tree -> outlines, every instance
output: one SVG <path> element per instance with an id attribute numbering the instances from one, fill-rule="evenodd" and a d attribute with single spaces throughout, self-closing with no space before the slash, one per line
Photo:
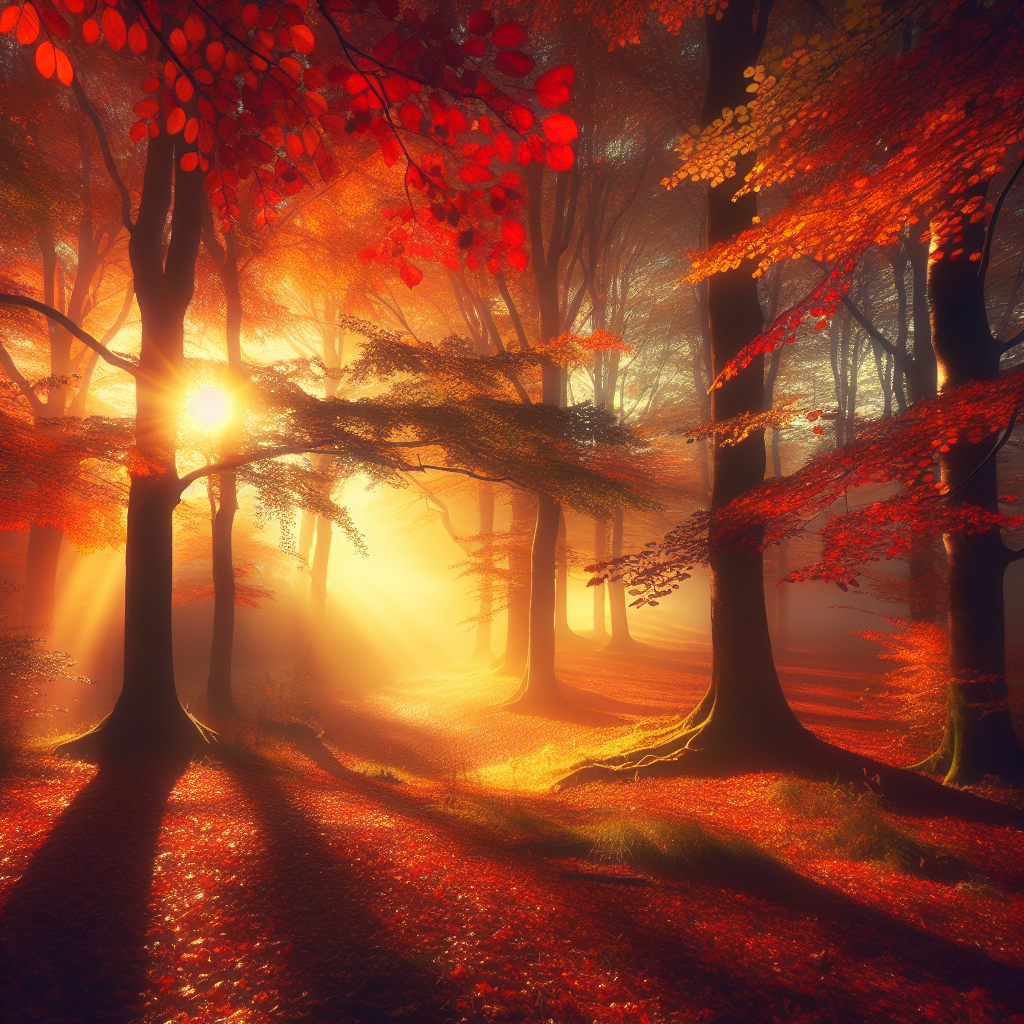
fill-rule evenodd
<path id="1" fill-rule="evenodd" d="M 1010 69 L 1020 48 L 1020 19 L 1009 5 L 932 5 L 920 26 L 921 42 L 896 56 L 890 44 L 909 16 L 922 17 L 920 6 L 896 4 L 879 15 L 856 16 L 829 39 L 796 37 L 794 53 L 771 67 L 751 64 L 747 72 L 757 102 L 732 107 L 697 146 L 700 161 L 739 170 L 743 153 L 757 149 L 742 195 L 802 174 L 804 186 L 781 211 L 732 240 L 723 241 L 695 263 L 696 276 L 735 269 L 746 260 L 761 259 L 760 270 L 783 257 L 809 255 L 830 269 L 821 284 L 718 370 L 716 385 L 728 383 L 757 357 L 782 345 L 808 315 L 824 328 L 840 304 L 899 363 L 903 354 L 873 326 L 849 295 L 849 276 L 868 244 L 895 242 L 906 225 L 929 219 L 931 340 L 946 395 L 912 405 L 892 434 L 878 426 L 833 461 L 817 464 L 789 486 L 766 486 L 734 500 L 712 542 L 710 557 L 732 529 L 746 536 L 750 548 L 764 546 L 749 524 L 792 523 L 851 478 L 898 480 L 909 492 L 856 512 L 826 529 L 823 562 L 803 573 L 849 585 L 841 570 L 855 536 L 863 558 L 890 557 L 909 548 L 908 530 L 920 538 L 943 533 L 950 564 L 950 718 L 943 746 L 922 767 L 946 771 L 948 782 L 978 781 L 986 772 L 1019 781 L 1024 759 L 1009 722 L 1005 693 L 1002 574 L 1019 553 L 1005 547 L 998 532 L 1010 522 L 998 511 L 995 454 L 1016 421 L 1018 382 L 998 377 L 999 356 L 1013 346 L 993 341 L 985 317 L 984 286 L 997 206 L 985 207 L 985 194 L 999 157 L 1014 138 L 1023 95 Z M 661 589 L 695 552 L 692 527 L 673 537 L 675 568 L 659 578 Z M 827 113 L 829 130 L 819 134 L 805 130 L 811 119 Z M 771 525 L 768 532 L 777 539 L 788 531 Z M 923 351 L 913 361 L 928 366 Z"/>
<path id="2" fill-rule="evenodd" d="M 33 3 L 8 7 L 0 18 L 0 30 L 15 33 L 18 43 L 34 46 L 38 71 L 69 85 L 78 79 L 68 56 L 53 39 L 105 40 L 116 53 L 128 42 L 139 63 L 152 70 L 158 53 L 162 75 L 145 78 L 143 90 L 158 97 L 138 101 L 132 140 L 147 139 L 147 156 L 137 218 L 132 222 L 130 196 L 119 175 L 98 115 L 88 113 L 100 135 L 108 171 L 118 186 L 142 323 L 142 348 L 138 363 L 116 357 L 52 306 L 5 294 L 4 300 L 37 309 L 136 378 L 136 461 L 132 473 L 128 510 L 124 684 L 114 710 L 95 732 L 67 747 L 70 753 L 158 750 L 189 754 L 205 747 L 208 736 L 182 708 L 175 693 L 171 643 L 171 516 L 179 495 L 194 474 L 179 478 L 175 463 L 175 424 L 182 377 L 184 317 L 193 292 L 204 202 L 209 201 L 227 231 L 237 213 L 238 181 L 253 179 L 257 223 L 274 219 L 281 196 L 300 192 L 314 175 L 331 176 L 335 160 L 321 131 L 381 139 L 385 161 L 397 159 L 401 151 L 391 110 L 399 104 L 427 103 L 424 86 L 516 116 L 517 104 L 477 72 L 456 77 L 446 66 L 444 41 L 450 43 L 451 21 L 444 13 L 392 22 L 398 6 L 387 3 L 376 11 L 395 26 L 378 39 L 358 11 L 342 25 L 332 11 L 336 4 L 319 3 L 320 31 L 333 37 L 351 71 L 338 66 L 330 71 L 338 87 L 332 108 L 321 92 L 328 74 L 305 61 L 317 41 L 306 21 L 306 4 L 269 0 L 259 5 L 226 4 L 214 12 L 166 3 L 104 5 L 98 21 L 80 0 L 68 7 L 74 24 L 47 7 L 41 19 Z M 533 60 L 512 49 L 495 57 L 495 65 L 517 78 L 530 72 Z M 439 186 L 410 161 L 405 178 L 432 198 Z M 242 463 L 232 459 L 218 467 L 228 472 Z M 171 232 L 165 253 L 163 242 L 169 212 Z M 325 446 L 320 436 L 311 450 Z"/>

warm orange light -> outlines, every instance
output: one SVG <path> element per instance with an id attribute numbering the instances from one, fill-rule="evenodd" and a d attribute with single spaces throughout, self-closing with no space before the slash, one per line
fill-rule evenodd
<path id="1" fill-rule="evenodd" d="M 186 412 L 195 425 L 204 430 L 212 431 L 223 427 L 230 414 L 230 403 L 227 395 L 218 387 L 203 387 L 194 392 L 186 403 Z"/>

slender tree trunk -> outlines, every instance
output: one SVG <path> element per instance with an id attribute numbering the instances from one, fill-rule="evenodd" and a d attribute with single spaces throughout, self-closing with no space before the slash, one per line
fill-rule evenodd
<path id="1" fill-rule="evenodd" d="M 516 693 L 506 706 L 525 713 L 542 714 L 564 711 L 570 707 L 558 686 L 555 671 L 556 548 L 561 510 L 557 501 L 548 495 L 538 495 L 538 512 L 531 555 L 530 630 L 528 665 Z M 579 171 L 561 172 L 555 176 L 554 215 L 549 238 L 545 244 L 542 210 L 544 175 L 543 165 L 533 163 L 527 170 L 531 256 L 537 288 L 541 340 L 547 342 L 558 336 L 562 324 L 559 289 L 559 261 L 567 246 L 574 222 L 579 189 Z M 542 402 L 549 405 L 563 405 L 565 370 L 545 358 L 542 362 Z"/>
<path id="2" fill-rule="evenodd" d="M 599 640 L 605 640 L 608 636 L 606 625 L 606 590 L 605 583 L 601 582 L 593 587 L 593 635 Z M 607 523 L 603 520 L 595 520 L 594 559 L 596 563 L 603 562 L 607 556 Z"/>
<path id="3" fill-rule="evenodd" d="M 236 590 L 233 563 L 232 540 L 234 518 L 238 509 L 236 473 L 219 474 L 217 482 L 219 501 L 213 512 L 211 547 L 213 568 L 214 602 L 213 630 L 207 688 L 207 704 L 209 712 L 220 718 L 234 712 L 232 689 L 232 664 Z M 241 368 L 241 340 L 242 306 L 235 237 L 233 231 L 226 234 L 224 247 L 218 252 L 213 249 L 216 240 L 213 235 L 212 220 L 208 205 L 204 211 L 209 218 L 207 242 L 219 270 L 226 301 L 226 345 L 229 368 L 237 373 Z M 228 441 L 225 457 L 233 454 L 234 445 Z"/>
<path id="4" fill-rule="evenodd" d="M 485 572 L 481 584 L 479 615 L 476 626 L 474 647 L 470 661 L 489 663 L 494 659 L 491 647 L 493 596 L 493 585 L 489 572 Z M 479 528 L 481 539 L 481 550 L 489 571 L 491 562 L 490 555 L 494 525 L 494 499 L 493 486 L 488 483 L 481 483 L 478 492 Z"/>
<path id="5" fill-rule="evenodd" d="M 1014 731 L 1008 706 L 1005 657 L 1004 574 L 1010 558 L 998 528 L 970 534 L 955 532 L 944 535 L 948 572 L 950 682 L 947 724 L 939 749 L 918 767 L 945 775 L 946 783 L 961 785 L 981 782 L 986 775 L 993 775 L 1005 782 L 1024 783 L 1024 752 Z M 950 254 L 951 242 L 930 260 L 928 290 L 931 306 L 931 339 L 945 391 L 971 381 L 996 379 L 999 371 L 1000 349 L 990 333 L 984 298 L 984 278 L 967 254 L 981 252 L 985 242 L 984 221 L 974 224 L 958 213 L 960 222 L 949 234 L 958 236 L 955 246 L 964 250 L 956 260 Z M 974 443 L 962 441 L 941 456 L 942 479 L 952 490 L 948 500 L 960 506 L 975 506 L 994 512 L 998 510 L 997 459 L 986 458 L 996 439 L 991 435 Z M 987 182 L 970 193 L 984 203 Z M 939 225 L 933 225 L 933 234 L 940 235 Z"/>
<path id="6" fill-rule="evenodd" d="M 53 624 L 55 605 L 56 575 L 60 551 L 64 535 L 61 527 L 33 524 L 30 529 L 26 568 L 26 581 L 22 612 L 22 625 L 47 635 Z"/>
<path id="7" fill-rule="evenodd" d="M 301 515 L 298 548 L 298 554 L 308 566 L 310 551 L 312 547 L 316 523 L 316 514 L 303 508 Z"/>
<path id="8" fill-rule="evenodd" d="M 546 495 L 539 495 L 537 517 L 530 559 L 529 653 L 527 670 L 513 701 L 519 710 L 542 713 L 549 711 L 565 700 L 559 691 L 555 672 L 555 577 L 554 568 L 560 513 L 558 502 Z"/>
<path id="9" fill-rule="evenodd" d="M 914 343 L 913 360 L 907 382 L 911 402 L 936 395 L 938 388 L 936 355 L 933 347 L 928 294 L 928 254 L 930 231 L 921 232 L 919 225 L 911 227 L 907 244 L 907 251 L 912 273 L 912 313 L 914 328 Z M 938 607 L 936 587 L 938 562 L 942 556 L 934 539 L 915 533 L 911 539 L 910 562 L 910 604 L 911 620 L 934 622 L 938 613 Z"/>
<path id="10" fill-rule="evenodd" d="M 311 603 L 318 618 L 322 621 L 325 611 L 327 587 L 327 576 L 333 529 L 333 523 L 328 517 L 316 516 L 316 536 L 311 573 L 310 596 Z"/>
<path id="11" fill-rule="evenodd" d="M 529 497 L 517 494 L 512 498 L 512 544 L 509 555 L 509 565 L 510 577 L 507 622 L 506 649 L 503 670 L 506 674 L 520 676 L 525 672 L 528 662 L 530 615 L 530 553 L 527 541 L 531 511 Z"/>
<path id="12" fill-rule="evenodd" d="M 235 582 L 232 551 L 232 532 L 234 517 L 238 507 L 235 473 L 224 473 L 219 476 L 220 500 L 212 519 L 212 551 L 214 594 L 213 631 L 207 689 L 207 709 L 214 716 L 224 716 L 233 712 L 232 673 L 233 635 L 235 619 Z"/>
<path id="13" fill-rule="evenodd" d="M 622 580 L 608 582 L 611 625 L 611 639 L 608 647 L 615 649 L 622 649 L 634 646 L 635 642 L 631 636 L 628 623 L 625 585 Z M 614 513 L 612 535 L 612 558 L 619 558 L 623 552 L 624 514 L 622 508 L 617 508 Z"/>

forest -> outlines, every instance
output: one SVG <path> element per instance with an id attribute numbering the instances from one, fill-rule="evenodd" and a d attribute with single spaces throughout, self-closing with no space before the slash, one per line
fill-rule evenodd
<path id="1" fill-rule="evenodd" d="M 459 1024 L 1024 1024 L 1024 265 L 1024 1 L 1000 0 L 21 0 L 0 6 L 0 1017 L 11 1024 Z"/>

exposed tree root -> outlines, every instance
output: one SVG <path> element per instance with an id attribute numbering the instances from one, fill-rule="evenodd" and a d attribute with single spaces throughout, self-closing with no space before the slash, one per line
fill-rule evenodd
<path id="1" fill-rule="evenodd" d="M 510 700 L 499 705 L 501 709 L 514 713 L 596 727 L 613 727 L 625 724 L 624 720 L 602 711 L 577 706 L 568 699 L 560 682 L 555 679 L 541 690 L 529 687 L 528 672 Z"/>
<path id="2" fill-rule="evenodd" d="M 93 729 L 81 736 L 58 746 L 55 751 L 58 756 L 100 764 L 113 761 L 155 757 L 173 763 L 183 763 L 209 756 L 216 756 L 231 759 L 235 754 L 224 742 L 219 733 L 201 723 L 179 705 L 178 710 L 163 716 L 147 715 L 134 718 L 115 709 Z"/>
<path id="3" fill-rule="evenodd" d="M 555 792 L 594 782 L 631 782 L 643 779 L 671 777 L 719 777 L 753 772 L 780 771 L 854 785 L 873 791 L 901 811 L 954 815 L 963 819 L 1024 829 L 1024 812 L 945 785 L 909 769 L 897 768 L 825 742 L 809 732 L 783 743 L 763 744 L 759 747 L 732 743 L 705 744 L 710 738 L 703 726 L 687 729 L 676 724 L 663 742 L 614 758 L 579 766 L 555 785 Z"/>

